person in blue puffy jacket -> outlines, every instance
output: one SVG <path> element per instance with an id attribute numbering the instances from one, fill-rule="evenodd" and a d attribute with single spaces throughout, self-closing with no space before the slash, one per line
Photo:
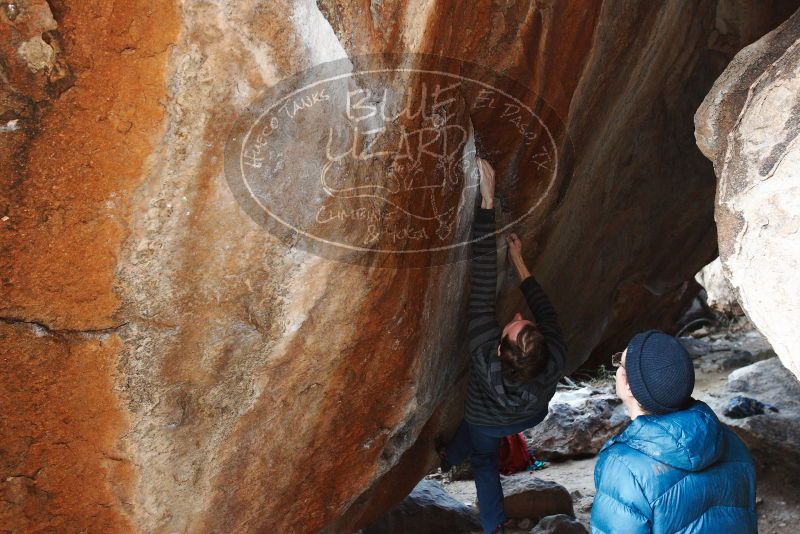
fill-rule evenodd
<path id="1" fill-rule="evenodd" d="M 755 509 L 756 487 L 754 464 L 745 444 L 718 419 L 708 405 L 691 397 L 694 386 L 694 368 L 688 353 L 675 338 L 662 332 L 653 330 L 635 335 L 623 353 L 614 354 L 613 364 L 618 367 L 616 374 L 616 391 L 632 420 L 629 426 L 602 446 L 594 472 L 596 493 L 591 515 L 592 534 L 674 533 L 697 534 L 705 533 L 744 534 L 757 533 L 757 518 Z"/>

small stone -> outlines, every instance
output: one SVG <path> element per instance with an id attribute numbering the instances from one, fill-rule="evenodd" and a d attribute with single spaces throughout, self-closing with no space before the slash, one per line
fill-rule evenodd
<path id="1" fill-rule="evenodd" d="M 724 409 L 723 413 L 726 417 L 735 418 L 743 418 L 763 414 L 768 410 L 775 412 L 779 411 L 776 407 L 762 402 L 756 399 L 739 395 L 730 400 Z"/>
<path id="2" fill-rule="evenodd" d="M 753 356 L 749 351 L 737 350 L 733 350 L 728 357 L 721 361 L 721 366 L 723 370 L 731 370 L 749 365 L 755 362 Z"/>
<path id="3" fill-rule="evenodd" d="M 682 337 L 678 339 L 681 344 L 687 351 L 692 359 L 699 358 L 709 353 L 712 349 L 711 344 L 704 340 L 698 339 L 691 337 Z"/>
<path id="4" fill-rule="evenodd" d="M 3 216 L 1 220 L 4 222 L 9 220 L 11 218 L 8 216 Z"/>
<path id="5" fill-rule="evenodd" d="M 699 338 L 707 336 L 709 332 L 708 328 L 704 326 L 692 332 L 691 333 L 692 337 Z"/>
<path id="6" fill-rule="evenodd" d="M 0 132 L 13 132 L 19 130 L 19 125 L 20 119 L 15 119 L 7 121 L 5 125 L 0 125 Z"/>
<path id="7" fill-rule="evenodd" d="M 53 48 L 43 40 L 41 36 L 38 35 L 22 43 L 17 50 L 18 55 L 25 60 L 29 69 L 35 73 L 44 70 L 52 69 L 55 61 L 56 54 Z"/>
<path id="8" fill-rule="evenodd" d="M 10 2 L 4 5 L 4 10 L 5 16 L 11 21 L 15 20 L 19 14 L 19 9 L 15 2 Z"/>
<path id="9" fill-rule="evenodd" d="M 554 482 L 540 479 L 529 475 L 514 475 L 516 476 L 505 477 L 502 482 L 504 497 L 504 507 L 507 516 L 511 518 L 531 518 L 537 520 L 548 515 L 563 514 L 574 516 L 574 512 L 572 499 L 566 488 Z"/>
<path id="10" fill-rule="evenodd" d="M 575 518 L 565 514 L 559 514 L 542 518 L 540 522 L 536 525 L 535 529 L 531 530 L 531 534 L 587 534 L 586 528 L 579 522 Z"/>

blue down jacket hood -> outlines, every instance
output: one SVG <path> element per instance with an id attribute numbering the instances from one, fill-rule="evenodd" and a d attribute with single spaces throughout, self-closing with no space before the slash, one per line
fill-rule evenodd
<path id="1" fill-rule="evenodd" d="M 662 415 L 638 416 L 624 431 L 609 440 L 601 450 L 595 470 L 596 495 L 592 511 L 591 530 L 595 534 L 654 533 L 757 533 L 757 520 L 755 510 L 755 473 L 752 460 L 745 446 L 733 432 L 720 422 L 712 410 L 702 401 L 694 401 L 687 409 Z"/>
<path id="2" fill-rule="evenodd" d="M 605 444 L 605 449 L 616 443 L 622 443 L 662 463 L 687 471 L 700 471 L 718 462 L 726 449 L 725 429 L 714 413 L 705 403 L 698 402 L 688 409 L 672 413 L 666 416 L 645 416 L 636 418 L 628 428 Z"/>

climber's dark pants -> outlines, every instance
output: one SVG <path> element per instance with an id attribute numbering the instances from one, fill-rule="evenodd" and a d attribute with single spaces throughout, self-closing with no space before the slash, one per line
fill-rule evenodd
<path id="1" fill-rule="evenodd" d="M 497 525 L 507 520 L 503 506 L 503 496 L 498 467 L 498 453 L 500 437 L 517 433 L 534 426 L 542 421 L 547 412 L 522 422 L 503 426 L 489 426 L 477 425 L 462 421 L 454 437 L 445 448 L 447 460 L 451 465 L 459 465 L 469 458 L 475 481 L 481 523 L 485 533 L 491 533 Z"/>

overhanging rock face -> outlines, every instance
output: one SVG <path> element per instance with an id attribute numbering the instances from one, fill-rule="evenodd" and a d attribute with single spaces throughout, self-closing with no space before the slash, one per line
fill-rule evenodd
<path id="1" fill-rule="evenodd" d="M 718 80 L 698 111 L 695 119 L 698 145 L 713 163 L 719 179 L 716 212 L 720 254 L 725 274 L 738 295 L 738 300 L 749 317 L 768 339 L 783 362 L 795 375 L 800 376 L 800 353 L 796 340 L 797 325 L 800 320 L 800 284 L 797 274 L 800 269 L 800 94 L 800 10 L 789 20 L 739 53 Z"/>
<path id="2" fill-rule="evenodd" d="M 525 254 L 561 314 L 574 369 L 594 351 L 616 347 L 638 328 L 669 325 L 692 294 L 686 281 L 715 254 L 713 169 L 693 145 L 691 116 L 734 53 L 785 20 L 785 12 L 738 2 L 480 2 L 466 10 L 459 2 L 191 1 L 75 2 L 28 0 L 0 12 L 0 107 L 0 282 L 2 495 L 0 523 L 14 530 L 131 532 L 351 532 L 403 498 L 431 464 L 432 438 L 458 421 L 466 359 L 461 342 L 467 271 L 462 248 L 443 248 L 431 265 L 402 263 L 398 248 L 377 256 L 352 248 L 355 239 L 376 238 L 371 228 L 349 223 L 403 209 L 415 226 L 377 235 L 401 249 L 419 235 L 428 249 L 467 240 L 476 187 L 465 157 L 476 142 L 496 166 L 505 221 L 537 207 L 513 228 L 523 236 Z M 325 62 L 381 52 L 404 54 L 415 68 L 417 53 L 482 66 L 492 84 L 514 79 L 523 89 L 516 111 L 465 88 L 444 112 L 399 116 L 392 141 L 410 140 L 411 165 L 342 163 L 325 139 L 348 119 L 375 129 L 377 117 L 347 115 L 354 109 L 377 109 L 386 99 L 370 97 L 359 106 L 315 114 L 327 99 L 300 100 L 292 122 L 267 122 L 250 137 L 239 137 L 242 117 L 262 118 L 251 106 L 264 89 Z M 228 173 L 229 147 L 257 145 L 248 162 L 267 162 L 253 199 L 287 200 L 307 233 L 273 229 L 263 211 L 255 214 Z M 329 218 L 307 218 L 369 185 L 370 203 L 330 211 L 350 256 L 334 259 L 309 245 Z M 387 58 L 385 77 L 351 78 L 355 88 L 381 83 L 411 97 L 424 84 Z M 503 274 L 502 320 L 522 306 L 514 281 Z M 424 202 L 408 184 L 445 176 Z M 304 166 L 322 165 L 325 180 L 312 189 Z M 270 155 L 269 135 L 280 127 L 285 152 Z M 543 122 L 529 130 L 516 112 L 526 108 Z"/>

